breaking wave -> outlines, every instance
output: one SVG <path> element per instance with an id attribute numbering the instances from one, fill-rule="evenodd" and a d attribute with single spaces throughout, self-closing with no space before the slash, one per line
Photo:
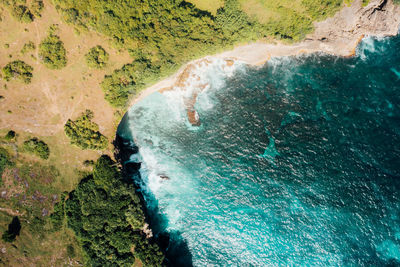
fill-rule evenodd
<path id="1" fill-rule="evenodd" d="M 132 155 L 131 161 L 141 162 L 142 188 L 153 216 L 163 216 L 167 219 L 155 227 L 155 235 L 167 230 L 172 236 L 178 231 L 187 244 L 191 259 L 179 264 L 200 266 L 277 265 L 371 265 L 400 264 L 400 80 L 397 73 L 400 68 L 400 37 L 379 39 L 367 37 L 360 45 L 355 58 L 340 58 L 324 55 L 276 58 L 261 68 L 250 68 L 238 62 L 228 67 L 223 60 L 213 59 L 196 67 L 194 76 L 188 77 L 185 85 L 163 93 L 154 93 L 131 108 L 118 134 L 133 140 L 139 148 L 140 155 Z M 197 89 L 198 95 L 195 107 L 202 121 L 201 127 L 193 127 L 187 122 L 185 99 L 190 98 Z"/>

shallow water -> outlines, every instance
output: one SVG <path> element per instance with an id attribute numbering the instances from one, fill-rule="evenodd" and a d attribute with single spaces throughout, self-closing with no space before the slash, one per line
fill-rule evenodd
<path id="1" fill-rule="evenodd" d="M 186 241 L 190 256 L 181 260 L 179 264 L 200 266 L 209 265 L 361 265 L 400 264 L 400 37 L 382 39 L 366 38 L 359 47 L 357 57 L 346 59 L 323 55 L 276 58 L 260 69 L 248 68 L 237 63 L 234 74 L 226 75 L 215 70 L 211 74 L 211 87 L 200 95 L 196 107 L 202 121 L 201 128 L 189 127 L 178 93 L 161 94 L 155 93 L 133 107 L 119 129 L 119 135 L 133 139 L 140 149 L 140 155 L 133 155 L 131 160 L 143 162 L 141 171 L 143 183 L 142 187 L 153 218 L 161 216 L 164 220 L 153 220 L 155 232 L 167 231 Z M 172 242 L 169 250 L 170 258 L 180 254 Z M 161 180 L 160 176 L 167 176 L 169 180 Z"/>

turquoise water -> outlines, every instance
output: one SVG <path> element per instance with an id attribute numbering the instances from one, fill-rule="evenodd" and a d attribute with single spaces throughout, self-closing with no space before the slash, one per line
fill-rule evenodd
<path id="1" fill-rule="evenodd" d="M 368 38 L 361 43 L 356 58 L 340 58 L 323 55 L 277 58 L 258 69 L 238 65 L 233 76 L 215 75 L 211 88 L 200 95 L 196 107 L 203 124 L 198 128 L 189 127 L 181 103 L 176 95 L 153 94 L 133 107 L 119 128 L 119 134 L 126 138 L 134 139 L 140 153 L 132 155 L 131 161 L 142 162 L 141 184 L 152 218 L 155 234 L 170 233 L 168 256 L 172 265 L 218 266 L 313 265 L 400 265 L 400 37 L 380 39 Z"/>

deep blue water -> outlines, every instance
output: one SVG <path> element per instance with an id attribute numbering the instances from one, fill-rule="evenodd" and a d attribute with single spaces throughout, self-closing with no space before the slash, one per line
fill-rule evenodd
<path id="1" fill-rule="evenodd" d="M 234 76 L 222 78 L 222 84 L 203 93 L 196 104 L 203 125 L 198 129 L 189 127 L 183 112 L 173 95 L 168 97 L 157 93 L 148 97 L 133 107 L 118 132 L 125 137 L 134 137 L 141 156 L 133 155 L 131 160 L 143 162 L 142 171 L 143 186 L 150 210 L 165 219 L 154 225 L 156 231 L 170 231 L 172 239 L 180 237 L 186 242 L 190 256 L 180 262 L 197 266 L 214 265 L 223 266 L 254 265 L 258 266 L 273 265 L 400 265 L 400 37 L 380 39 L 367 38 L 358 48 L 357 58 L 341 58 L 323 55 L 277 58 L 260 68 L 239 67 Z M 172 242 L 169 251 L 175 258 L 181 254 Z M 160 180 L 160 175 L 168 176 L 169 180 Z"/>

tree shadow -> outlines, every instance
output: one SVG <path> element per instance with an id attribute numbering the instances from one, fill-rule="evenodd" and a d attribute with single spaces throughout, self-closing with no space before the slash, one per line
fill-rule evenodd
<path id="1" fill-rule="evenodd" d="M 193 266 L 191 253 L 186 240 L 182 236 L 181 232 L 177 231 L 171 231 L 167 230 L 168 220 L 163 214 L 161 214 L 158 206 L 158 202 L 154 195 L 148 190 L 146 190 L 145 185 L 140 174 L 141 162 L 135 162 L 131 160 L 131 156 L 139 153 L 139 149 L 132 140 L 124 138 L 117 133 L 114 143 L 115 149 L 116 147 L 115 157 L 122 165 L 122 174 L 125 179 L 133 181 L 136 185 L 144 203 L 146 217 L 151 228 L 156 241 L 165 253 L 167 266 Z"/>
<path id="2" fill-rule="evenodd" d="M 2 236 L 3 241 L 7 242 L 11 242 L 15 241 L 17 235 L 18 236 L 19 236 L 21 228 L 21 224 L 19 219 L 18 216 L 14 216 L 11 222 L 8 226 L 8 230 L 5 231 Z"/>

